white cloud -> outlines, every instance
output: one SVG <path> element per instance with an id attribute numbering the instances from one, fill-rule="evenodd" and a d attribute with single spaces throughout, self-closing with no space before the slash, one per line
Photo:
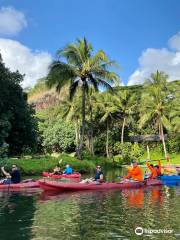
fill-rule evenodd
<path id="1" fill-rule="evenodd" d="M 47 52 L 41 51 L 33 51 L 27 47 L 21 44 L 20 42 L 8 39 L 0 38 L 0 52 L 2 56 L 3 61 L 8 68 L 12 71 L 20 70 L 18 71 L 22 74 L 25 74 L 25 77 L 23 83 L 22 82 L 23 87 L 30 86 L 34 85 L 36 83 L 37 79 L 44 77 L 47 73 L 48 71 L 48 67 L 52 60 L 52 59 L 51 55 Z"/>
<path id="2" fill-rule="evenodd" d="M 0 34 L 5 35 L 15 35 L 19 33 L 22 29 L 23 28 L 27 26 L 27 22 L 25 17 L 23 13 L 17 10 L 12 7 L 2 7 L 0 10 Z"/>
<path id="3" fill-rule="evenodd" d="M 141 84 L 143 83 L 146 78 L 150 76 L 151 73 L 157 71 L 157 70 L 162 71 L 163 71 L 169 75 L 169 81 L 180 79 L 180 33 L 177 33 L 179 34 L 173 36 L 168 42 L 169 43 L 169 47 L 176 50 L 176 51 L 167 48 L 157 49 L 149 48 L 144 51 L 143 52 L 139 59 L 139 66 L 130 77 L 128 81 L 128 85 Z"/>
<path id="4" fill-rule="evenodd" d="M 180 51 L 180 32 L 178 32 L 178 33 L 170 38 L 168 42 L 170 47 L 173 49 L 178 50 Z"/>

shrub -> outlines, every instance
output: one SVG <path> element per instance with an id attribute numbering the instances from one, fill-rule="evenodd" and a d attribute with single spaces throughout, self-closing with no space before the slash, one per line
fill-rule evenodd
<path id="1" fill-rule="evenodd" d="M 133 159 L 139 159 L 143 154 L 143 149 L 141 148 L 140 147 L 138 143 L 135 143 L 133 144 L 129 142 L 125 142 L 124 144 L 121 144 L 121 142 L 116 142 L 113 147 L 113 153 L 116 154 L 116 159 L 119 159 L 119 163 L 129 164 L 132 160 Z"/>
<path id="2" fill-rule="evenodd" d="M 75 132 L 73 127 L 72 124 L 66 122 L 61 119 L 58 119 L 57 121 L 49 123 L 49 125 L 44 129 L 43 134 L 43 145 L 45 148 L 47 152 L 54 152 L 52 151 L 59 152 L 70 152 L 75 150 Z"/>

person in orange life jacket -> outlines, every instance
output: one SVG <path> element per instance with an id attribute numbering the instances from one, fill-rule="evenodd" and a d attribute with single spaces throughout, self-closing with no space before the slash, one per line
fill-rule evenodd
<path id="1" fill-rule="evenodd" d="M 136 181 L 142 181 L 143 179 L 143 175 L 142 170 L 138 165 L 138 163 L 135 159 L 133 162 L 133 168 L 129 170 L 128 175 L 123 178 L 125 179 L 129 179 L 131 178 Z"/>
<path id="2" fill-rule="evenodd" d="M 158 161 L 158 165 L 154 166 L 153 164 L 146 163 L 146 164 L 148 168 L 151 172 L 149 179 L 150 178 L 151 179 L 158 178 L 156 177 L 161 176 L 161 166 L 160 161 Z"/>
<path id="3" fill-rule="evenodd" d="M 154 166 L 156 167 L 158 177 L 162 175 L 161 168 L 161 163 L 159 159 L 158 161 L 158 165 Z"/>

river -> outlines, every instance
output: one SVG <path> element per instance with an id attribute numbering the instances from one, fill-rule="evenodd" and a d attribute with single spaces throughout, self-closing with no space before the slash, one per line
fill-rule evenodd
<path id="1" fill-rule="evenodd" d="M 38 190 L 18 193 L 4 192 L 0 192 L 0 240 L 63 240 L 80 239 L 85 240 L 128 239 L 132 240 L 141 239 L 156 239 L 167 240 L 180 239 L 180 186 L 172 187 L 164 186 L 162 187 L 152 187 L 130 190 L 92 191 L 62 193 L 57 195 L 48 194 Z M 123 174 L 120 169 L 119 172 L 115 171 L 108 171 L 106 174 L 108 179 L 112 179 Z M 143 235 L 136 235 L 135 230 L 138 226 L 137 233 Z"/>

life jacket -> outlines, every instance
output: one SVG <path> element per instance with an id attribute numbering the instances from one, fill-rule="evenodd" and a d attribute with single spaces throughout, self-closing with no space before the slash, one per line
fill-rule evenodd
<path id="1" fill-rule="evenodd" d="M 127 176 L 125 176 L 125 179 L 127 179 L 131 178 L 136 181 L 142 181 L 143 179 L 142 169 L 138 166 L 135 167 L 131 168 L 133 169 L 130 169 Z"/>

